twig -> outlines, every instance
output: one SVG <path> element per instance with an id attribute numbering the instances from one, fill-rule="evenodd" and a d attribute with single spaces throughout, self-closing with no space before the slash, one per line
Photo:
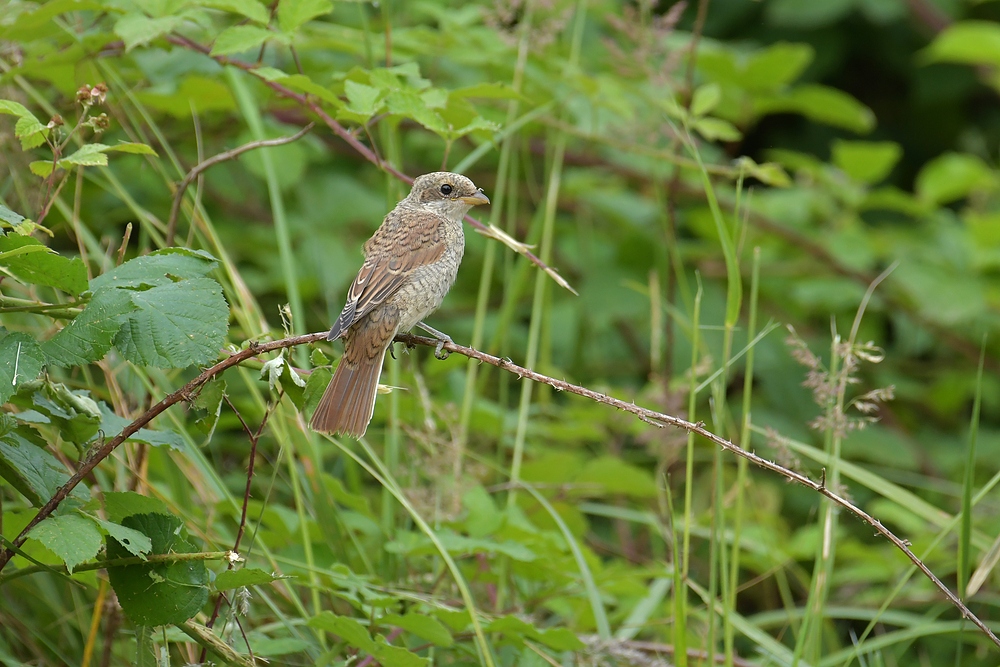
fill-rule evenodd
<path id="1" fill-rule="evenodd" d="M 638 406 L 583 387 L 550 377 L 513 363 L 510 359 L 497 357 L 472 348 L 432 338 L 407 334 L 398 334 L 394 342 L 444 349 L 493 366 L 517 376 L 548 385 L 561 392 L 571 393 L 626 412 L 658 427 L 673 426 L 697 434 L 723 449 L 812 490 L 830 500 L 872 526 L 906 556 L 941 592 L 945 598 L 1000 648 L 1000 639 L 911 551 L 907 542 L 898 537 L 874 517 L 821 483 L 759 456 L 705 429 L 703 422 L 694 423 L 677 417 Z M 190 398 L 195 390 L 225 370 L 266 352 L 325 340 L 326 331 L 296 336 L 261 344 L 252 343 L 248 348 L 235 353 L 206 370 L 181 388 L 165 397 L 128 425 L 120 434 L 109 440 L 82 463 L 80 467 L 29 522 L 9 547 L 0 552 L 0 571 L 8 563 L 36 525 L 50 515 L 82 480 L 120 445 L 169 407 Z"/>
<path id="2" fill-rule="evenodd" d="M 280 79 L 273 81 L 259 77 L 262 84 L 270 88 L 282 96 L 292 100 L 312 111 L 330 129 L 364 158 L 381 169 L 410 185 L 414 179 L 387 163 L 380 160 L 373 150 L 366 146 L 353 134 L 326 112 L 321 105 L 307 95 L 293 91 L 280 83 Z M 243 70 L 251 74 L 256 74 L 257 65 L 250 64 L 221 55 L 210 56 L 210 48 L 180 35 L 173 34 L 165 37 L 172 43 L 199 52 L 212 58 L 221 65 L 229 65 Z M 510 248 L 524 256 L 541 269 L 561 286 L 573 292 L 568 282 L 554 269 L 548 265 L 522 245 Z M 489 235 L 487 226 L 478 220 L 466 214 L 465 220 L 476 229 Z"/>
<path id="3" fill-rule="evenodd" d="M 257 148 L 278 146 L 294 142 L 306 134 L 314 127 L 314 123 L 310 123 L 295 134 L 290 136 L 272 139 L 252 141 L 230 150 L 220 153 L 201 162 L 191 169 L 181 182 L 174 196 L 167 226 L 165 245 L 169 247 L 173 244 L 179 211 L 184 194 L 191 183 L 209 168 L 222 162 L 234 159 L 246 152 Z"/>

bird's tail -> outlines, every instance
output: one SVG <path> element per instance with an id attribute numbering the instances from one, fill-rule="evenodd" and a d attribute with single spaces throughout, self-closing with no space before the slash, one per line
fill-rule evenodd
<path id="1" fill-rule="evenodd" d="M 385 349 L 373 358 L 365 358 L 364 354 L 360 360 L 349 362 L 346 351 L 312 417 L 311 426 L 316 431 L 347 434 L 359 438 L 363 436 L 372 417 L 378 384 L 385 354 Z"/>

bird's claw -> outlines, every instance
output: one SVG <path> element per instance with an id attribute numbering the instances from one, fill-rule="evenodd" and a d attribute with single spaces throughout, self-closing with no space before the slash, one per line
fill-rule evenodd
<path id="1" fill-rule="evenodd" d="M 452 342 L 441 339 L 443 340 L 439 340 L 435 348 L 434 355 L 436 359 L 442 360 L 446 359 L 450 356 L 451 352 L 443 349 L 446 342 Z"/>

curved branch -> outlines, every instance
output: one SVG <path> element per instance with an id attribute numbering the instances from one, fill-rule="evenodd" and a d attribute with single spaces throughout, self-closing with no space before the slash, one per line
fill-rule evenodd
<path id="1" fill-rule="evenodd" d="M 165 246 L 172 246 L 176 230 L 177 219 L 184 193 L 191 183 L 205 171 L 216 164 L 236 158 L 243 153 L 258 148 L 279 146 L 296 141 L 307 133 L 314 127 L 314 123 L 310 123 L 292 135 L 273 139 L 252 141 L 230 150 L 220 153 L 201 162 L 191 169 L 179 185 L 174 196 L 167 226 Z"/>
<path id="2" fill-rule="evenodd" d="M 874 517 L 827 487 L 824 479 L 817 482 L 801 474 L 759 456 L 707 430 L 702 422 L 696 423 L 639 406 L 584 387 L 550 377 L 513 363 L 510 359 L 497 357 L 472 348 L 432 338 L 400 333 L 394 340 L 410 346 L 438 347 L 493 366 L 517 376 L 550 386 L 557 390 L 577 395 L 631 414 L 643 421 L 657 427 L 673 426 L 701 436 L 721 448 L 818 493 L 872 526 L 898 549 L 938 588 L 948 601 L 1000 648 L 1000 638 L 980 619 L 913 553 L 906 541 L 898 537 Z M 81 466 L 31 520 L 13 542 L 13 546 L 0 552 L 0 571 L 7 564 L 27 538 L 31 529 L 50 515 L 78 484 L 102 461 L 131 436 L 172 405 L 192 398 L 193 392 L 226 369 L 266 352 L 324 340 L 326 331 L 296 336 L 261 344 L 252 342 L 247 348 L 231 355 L 200 374 L 180 389 L 168 395 L 133 421 L 118 435 L 104 444 L 83 462 Z"/>

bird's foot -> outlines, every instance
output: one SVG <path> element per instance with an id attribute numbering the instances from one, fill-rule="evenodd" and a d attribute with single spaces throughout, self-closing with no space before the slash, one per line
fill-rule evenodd
<path id="1" fill-rule="evenodd" d="M 442 348 L 445 344 L 454 342 L 450 336 L 433 328 L 423 322 L 420 322 L 416 325 L 435 337 L 438 341 L 434 353 L 435 358 L 442 360 L 446 359 L 450 356 L 451 352 Z"/>

